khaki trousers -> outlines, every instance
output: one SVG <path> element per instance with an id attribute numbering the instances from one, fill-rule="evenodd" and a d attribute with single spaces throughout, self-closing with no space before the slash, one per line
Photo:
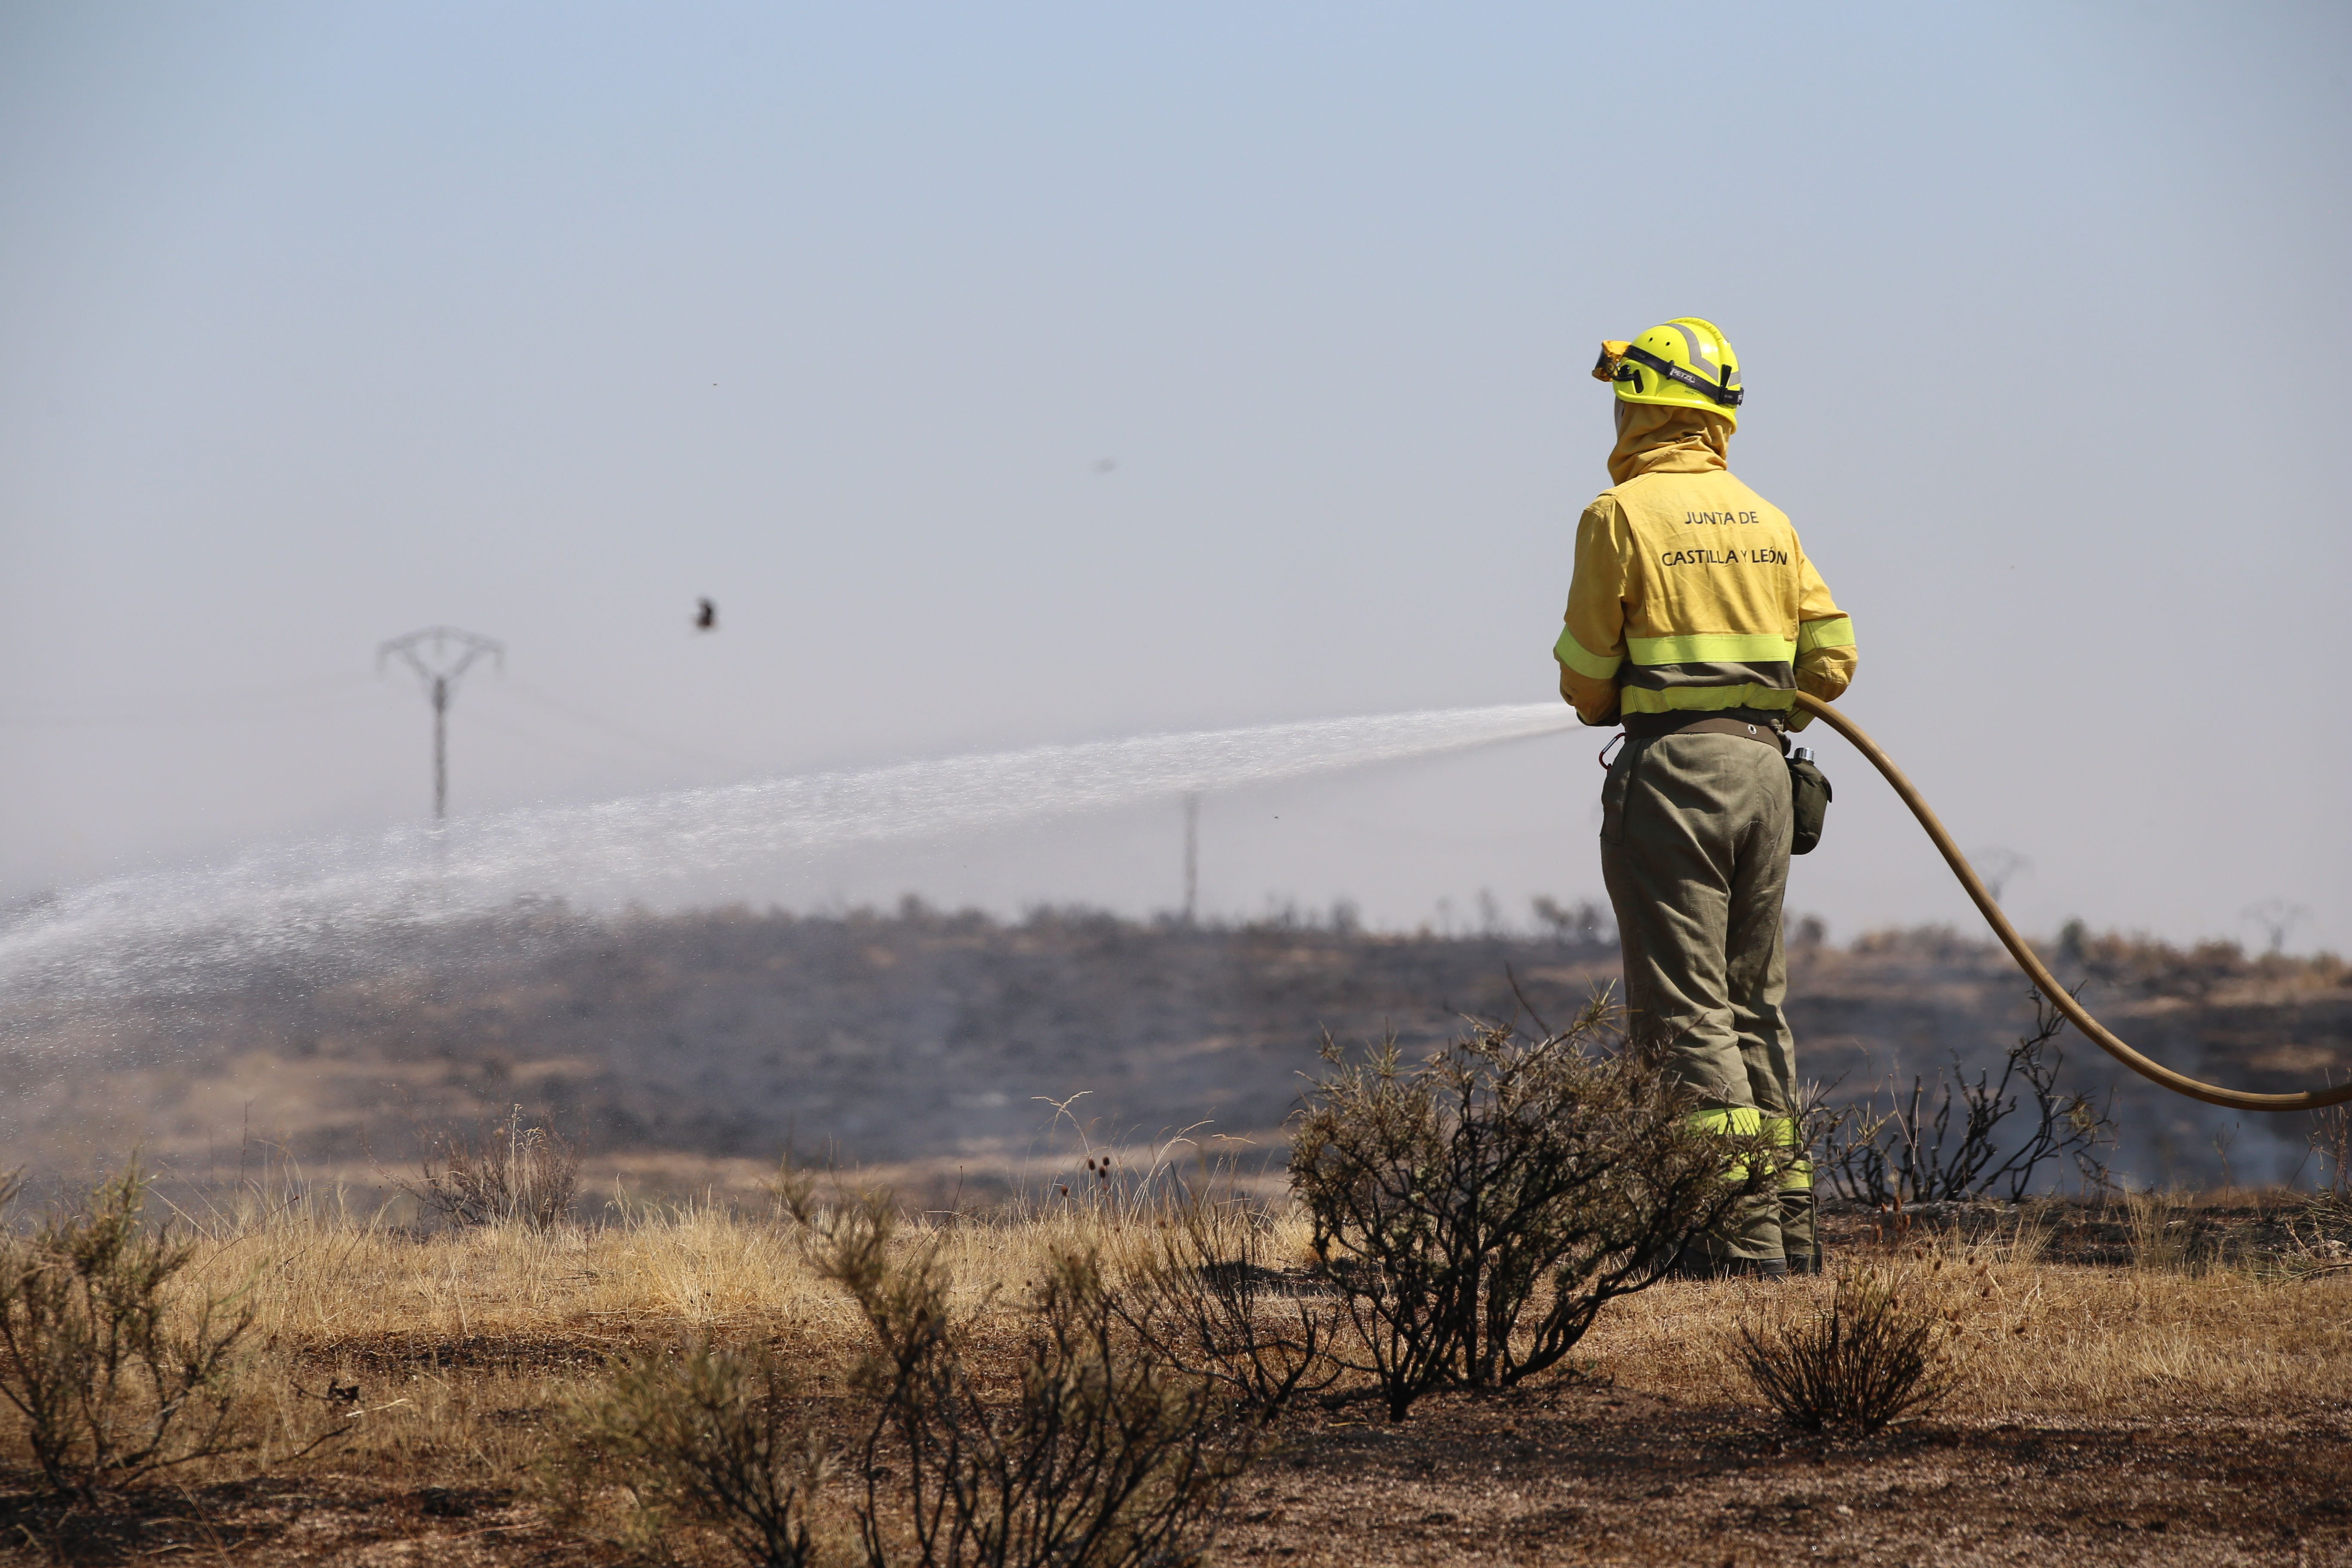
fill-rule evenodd
<path id="1" fill-rule="evenodd" d="M 1629 1026 L 1664 1056 L 1666 1072 L 1701 1095 L 1704 1124 L 1737 1132 L 1766 1131 L 1777 1143 L 1795 1144 L 1797 1098 L 1793 1039 L 1782 1008 L 1787 984 L 1781 920 L 1791 840 L 1791 796 L 1787 764 L 1778 746 L 1730 734 L 1685 732 L 1625 742 L 1612 763 L 1603 795 L 1602 869 L 1620 927 Z M 1709 1255 L 1722 1260 L 1787 1258 L 1799 1268 L 1817 1258 L 1810 1170 L 1800 1161 L 1784 1170 L 1777 1199 L 1768 1195 L 1707 1244 Z"/>

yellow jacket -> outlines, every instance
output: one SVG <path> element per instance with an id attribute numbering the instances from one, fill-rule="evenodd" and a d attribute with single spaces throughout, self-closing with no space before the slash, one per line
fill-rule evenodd
<path id="1" fill-rule="evenodd" d="M 1789 710 L 1797 689 L 1832 701 L 1847 689 L 1857 665 L 1853 627 L 1807 557 L 1787 517 L 1727 472 L 1728 424 L 1718 416 L 1681 407 L 1620 404 L 1620 439 L 1609 465 L 1615 485 L 1588 506 L 1579 524 L 1574 573 L 1562 632 L 1555 647 L 1562 694 L 1589 726 L 1619 723 L 1622 714 L 1741 708 Z M 1810 716 L 1796 714 L 1790 727 L 1801 728 Z"/>

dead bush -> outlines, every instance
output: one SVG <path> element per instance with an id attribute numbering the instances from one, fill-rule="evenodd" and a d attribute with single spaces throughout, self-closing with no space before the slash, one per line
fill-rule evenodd
<path id="1" fill-rule="evenodd" d="M 1312 1221 L 1314 1247 L 1342 1292 L 1361 1369 L 1377 1376 L 1392 1420 L 1436 1386 L 1506 1387 L 1555 1365 L 1576 1346 L 1608 1301 L 1656 1283 L 1693 1239 L 1723 1223 L 1778 1178 L 1772 1152 L 1758 1141 L 1730 1141 L 1690 1129 L 1691 1100 L 1615 1032 L 1613 1011 L 1598 997 L 1566 1033 L 1522 1043 L 1508 1026 L 1483 1024 L 1416 1067 L 1404 1066 L 1393 1040 L 1353 1065 L 1326 1038 L 1325 1056 L 1334 1071 L 1311 1086 L 1293 1139 L 1290 1183 Z"/>
<path id="2" fill-rule="evenodd" d="M 1240 1414 L 1263 1424 L 1271 1424 L 1297 1397 L 1328 1389 L 1343 1370 L 1329 1353 L 1340 1312 L 1318 1289 L 1274 1269 L 1261 1215 L 1237 1205 L 1189 1207 L 1156 1234 L 1150 1251 L 1111 1300 L 1114 1311 L 1150 1351 L 1183 1373 L 1218 1388 Z"/>
<path id="3" fill-rule="evenodd" d="M 1958 1376 L 1950 1343 L 1958 1327 L 1879 1269 L 1863 1268 L 1841 1276 L 1831 1304 L 1791 1321 L 1742 1322 L 1738 1331 L 1737 1358 L 1754 1387 L 1786 1420 L 1801 1431 L 1873 1434 L 1896 1420 L 1923 1412 L 1952 1392 Z"/>
<path id="4" fill-rule="evenodd" d="M 2327 1169 L 2327 1182 L 2322 1191 L 2339 1204 L 2352 1204 L 2352 1104 L 2337 1104 L 2311 1112 L 2311 1123 L 2306 1134 L 2309 1150 L 2320 1155 Z"/>
<path id="5" fill-rule="evenodd" d="M 2103 1150 L 2114 1143 L 2113 1120 L 2086 1094 L 2057 1087 L 2064 1058 L 2053 1043 L 2067 1026 L 2064 1016 L 2038 989 L 2029 989 L 2036 1026 L 2007 1050 L 2000 1080 L 1981 1071 L 1971 1084 L 1955 1058 L 1950 1076 L 1938 1072 L 1938 1094 L 1930 1100 L 1918 1077 L 1906 1095 L 1892 1083 L 1863 1103 L 1820 1110 L 1808 1117 L 1809 1145 L 1821 1150 L 1820 1167 L 1842 1196 L 1885 1208 L 1999 1194 L 2014 1203 L 2029 1194 L 2044 1165 L 2070 1162 L 2085 1184 L 2104 1189 L 2109 1181 Z M 2029 1097 L 2032 1108 L 2021 1120 L 2010 1122 L 2023 1102 Z"/>
<path id="6" fill-rule="evenodd" d="M 51 1215 L 29 1235 L 0 1234 L 0 1394 L 19 1414 L 34 1463 L 52 1490 L 76 1499 L 136 1483 L 160 1469 L 236 1450 L 236 1401 L 230 1376 L 233 1356 L 252 1319 L 242 1300 L 181 1282 L 196 1246 L 142 1220 L 148 1180 L 135 1164 L 97 1188 L 78 1209 Z M 16 1197 L 16 1183 L 0 1180 L 0 1209 Z"/>
<path id="7" fill-rule="evenodd" d="M 520 1106 L 514 1106 L 505 1122 L 474 1138 L 449 1130 L 434 1134 L 416 1179 L 394 1178 L 425 1209 L 458 1226 L 519 1223 L 535 1230 L 550 1230 L 568 1216 L 578 1186 L 578 1153 L 552 1127 L 530 1123 Z"/>
<path id="8" fill-rule="evenodd" d="M 1200 1562 L 1228 1488 L 1250 1459 L 1253 1442 L 1244 1425 L 1227 1419 L 1218 1391 L 1125 1335 L 1112 1297 L 1091 1257 L 1057 1257 L 1031 1289 L 1009 1386 L 992 1386 L 979 1367 L 976 1316 L 955 1309 L 934 1247 L 894 1247 L 895 1211 L 879 1198 L 836 1212 L 818 1212 L 803 1184 L 786 1191 L 787 1208 L 807 1227 L 817 1268 L 847 1290 L 872 1337 L 853 1384 L 875 1414 L 857 1460 L 866 1483 L 856 1525 L 869 1567 L 912 1562 L 925 1568 L 1171 1568 Z"/>
<path id="9" fill-rule="evenodd" d="M 1589 900 L 1566 907 L 1547 896 L 1535 896 L 1530 904 L 1536 918 L 1552 939 L 1564 946 L 1596 948 L 1614 947 L 1618 939 L 1613 913 L 1606 905 Z"/>
<path id="10" fill-rule="evenodd" d="M 829 1468 L 822 1446 L 803 1420 L 796 1384 L 769 1353 L 739 1352 L 701 1341 L 675 1354 L 626 1361 L 609 1383 L 570 1413 L 577 1447 L 554 1479 L 559 1515 L 576 1525 L 587 1511 L 586 1500 L 599 1481 L 618 1473 L 631 1502 L 625 1540 L 642 1550 L 656 1549 L 679 1527 L 711 1530 L 747 1563 L 764 1568 L 804 1568 L 820 1561 L 814 1510 Z"/>

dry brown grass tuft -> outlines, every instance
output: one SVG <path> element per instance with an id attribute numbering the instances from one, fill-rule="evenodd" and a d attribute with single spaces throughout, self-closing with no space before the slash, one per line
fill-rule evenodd
<path id="1" fill-rule="evenodd" d="M 396 1179 L 397 1186 L 416 1201 L 421 1210 L 458 1226 L 517 1223 L 536 1230 L 549 1230 L 570 1216 L 579 1184 L 580 1159 L 575 1150 L 551 1126 L 533 1124 L 516 1104 L 503 1124 L 471 1138 L 454 1131 L 436 1134 L 416 1180 Z"/>
<path id="2" fill-rule="evenodd" d="M 837 1406 L 870 1333 L 851 1297 L 811 1269 L 801 1233 L 782 1213 L 701 1205 L 636 1207 L 605 1226 L 495 1225 L 420 1236 L 343 1207 L 332 1191 L 295 1188 L 205 1216 L 180 1279 L 192 1293 L 244 1291 L 249 1355 L 229 1372 L 249 1449 L 185 1467 L 190 1497 L 257 1497 L 250 1477 L 300 1497 L 358 1494 L 390 1500 L 346 1510 L 352 1523 L 451 1542 L 468 1530 L 467 1547 L 422 1548 L 418 1560 L 464 1561 L 509 1543 L 549 1563 L 594 1561 L 531 1504 L 531 1479 L 566 1443 L 563 1412 L 607 1389 L 619 1367 L 700 1342 L 788 1370 L 813 1412 Z M 2027 1209 L 1979 1243 L 1915 1237 L 1895 1248 L 1846 1247 L 1845 1258 L 1906 1273 L 1908 1292 L 1957 1331 L 1947 1336 L 1969 1375 L 1927 1423 L 1964 1447 L 2014 1430 L 2333 1422 L 2352 1401 L 2352 1270 L 2286 1269 L 2206 1249 L 2175 1266 L 2089 1267 L 2053 1261 L 2053 1236 L 2081 1218 Z M 1768 1310 L 1795 1314 L 1832 1304 L 1830 1280 L 1669 1284 L 1610 1304 L 1578 1349 L 1589 1377 L 1495 1401 L 1496 1416 L 1459 1418 L 1482 1431 L 1563 1398 L 1559 1419 L 1601 1441 L 1634 1411 L 1708 1413 L 1717 1430 L 1768 1433 L 1768 1417 L 1742 1407 L 1730 1321 Z M 950 1215 L 905 1218 L 888 1242 L 896 1255 L 932 1254 L 954 1312 L 971 1327 L 974 1364 L 1004 1380 L 1020 1365 L 1024 1312 L 1061 1258 L 1090 1253 L 1113 1282 L 1143 1278 L 1190 1243 L 1150 1216 L 1055 1205 L 983 1222 Z M 1294 1323 L 1311 1238 L 1303 1217 L 1276 1210 L 1252 1223 L 1255 1265 L 1283 1278 L 1259 1302 L 1270 1332 Z M 1276 1443 L 1371 1441 L 1360 1406 L 1328 1411 L 1308 1398 L 1276 1422 Z M 290 1553 L 326 1525 L 289 1506 L 269 1539 Z M 24 1454 L 22 1421 L 0 1421 L 0 1446 Z M 1451 1395 L 1400 1432 L 1454 1417 Z M 180 1538 L 160 1528 L 141 1538 L 142 1552 Z M 1364 1393 L 1360 1381 L 1342 1380 L 1333 1395 Z M 1352 1485 L 1344 1468 L 1314 1485 Z"/>

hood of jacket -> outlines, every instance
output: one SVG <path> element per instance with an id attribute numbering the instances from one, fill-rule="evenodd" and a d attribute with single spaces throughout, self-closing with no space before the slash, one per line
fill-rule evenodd
<path id="1" fill-rule="evenodd" d="M 1727 470 L 1731 423 L 1718 414 L 1676 405 L 1616 402 L 1617 440 L 1607 463 L 1612 483 L 1622 484 L 1641 474 L 1654 472 L 1690 473 Z"/>

